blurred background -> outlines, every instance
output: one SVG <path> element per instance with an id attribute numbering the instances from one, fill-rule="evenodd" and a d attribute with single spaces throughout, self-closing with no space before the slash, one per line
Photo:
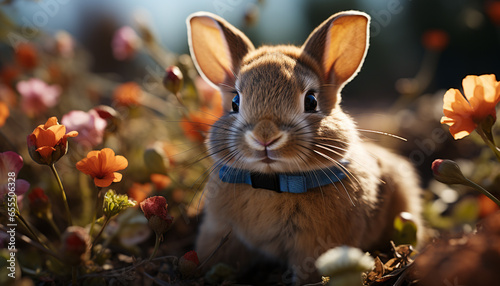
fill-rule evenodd
<path id="1" fill-rule="evenodd" d="M 431 61 L 433 66 L 429 71 L 426 92 L 460 86 L 462 78 L 468 74 L 498 73 L 500 66 L 499 40 L 500 8 L 497 1 L 449 0 L 337 0 L 333 1 L 315 0 L 283 0 L 249 1 L 240 0 L 146 1 L 137 2 L 132 0 L 106 1 L 91 0 L 83 1 L 68 0 L 28 1 L 22 0 L 1 8 L 18 24 L 25 27 L 28 40 L 36 31 L 53 34 L 60 30 L 67 30 L 93 57 L 92 70 L 99 73 L 115 73 L 127 80 L 143 76 L 146 57 L 138 57 L 132 62 L 119 62 L 113 58 L 109 44 L 115 29 L 125 25 L 133 25 L 134 18 L 140 15 L 148 21 L 162 45 L 171 51 L 179 54 L 188 53 L 185 19 L 191 13 L 203 10 L 218 14 L 245 32 L 256 45 L 286 43 L 300 45 L 317 25 L 336 12 L 353 9 L 367 12 L 372 16 L 371 31 L 371 46 L 363 68 L 357 79 L 347 86 L 344 92 L 344 105 L 388 106 L 397 99 L 402 90 L 396 84 L 400 78 L 412 78 L 418 73 L 426 59 Z M 436 59 L 426 58 L 426 48 L 432 49 L 433 42 L 427 43 L 423 40 L 425 33 L 437 29 L 444 32 L 445 39 L 435 39 L 444 41 L 440 57 Z"/>

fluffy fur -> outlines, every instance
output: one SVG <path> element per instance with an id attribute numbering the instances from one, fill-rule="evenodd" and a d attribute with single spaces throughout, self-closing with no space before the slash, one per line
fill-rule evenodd
<path id="1" fill-rule="evenodd" d="M 351 11 L 333 15 L 313 31 L 302 47 L 288 46 L 266 46 L 255 49 L 246 36 L 218 16 L 204 12 L 194 14 L 188 20 L 190 50 L 198 70 L 203 77 L 222 91 L 225 114 L 212 126 L 207 148 L 215 163 L 205 190 L 205 217 L 201 226 L 196 249 L 201 259 L 206 259 L 227 233 L 231 232 L 228 242 L 221 247 L 207 265 L 224 262 L 242 269 L 261 255 L 284 261 L 290 266 L 297 281 L 314 281 L 319 278 L 314 267 L 314 260 L 327 249 L 341 245 L 349 245 L 368 250 L 387 247 L 392 231 L 394 217 L 403 211 L 412 213 L 420 231 L 420 190 L 412 168 L 408 162 L 378 146 L 361 141 L 354 122 L 339 106 L 341 89 L 360 69 L 368 47 L 369 16 L 363 13 Z M 345 169 L 347 178 L 337 183 L 313 189 L 301 194 L 279 193 L 262 189 L 253 189 L 250 185 L 223 183 L 218 176 L 218 169 L 224 164 L 240 169 L 263 173 L 310 172 L 339 164 L 340 159 L 346 159 L 350 162 Z M 308 92 L 317 97 L 318 107 L 315 113 L 304 112 L 304 98 Z M 231 101 L 237 93 L 240 97 L 239 113 L 231 112 Z"/>

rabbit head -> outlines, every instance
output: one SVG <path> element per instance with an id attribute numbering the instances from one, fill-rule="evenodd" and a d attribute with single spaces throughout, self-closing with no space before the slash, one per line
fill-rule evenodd
<path id="1" fill-rule="evenodd" d="M 353 121 L 343 113 L 339 105 L 341 88 L 356 75 L 362 64 L 368 48 L 369 16 L 362 12 L 350 11 L 333 15 L 314 30 L 302 46 L 264 46 L 256 49 L 248 38 L 240 31 L 218 16 L 205 12 L 194 13 L 187 19 L 190 51 L 196 67 L 203 78 L 221 91 L 225 113 L 211 128 L 208 143 L 209 150 L 218 165 L 226 164 L 233 167 L 261 173 L 294 172 L 305 171 L 332 166 L 349 153 L 350 147 L 358 137 Z"/>

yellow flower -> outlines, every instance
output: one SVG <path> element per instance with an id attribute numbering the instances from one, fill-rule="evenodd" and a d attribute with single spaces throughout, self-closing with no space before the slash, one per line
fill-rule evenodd
<path id="1" fill-rule="evenodd" d="M 478 76 L 470 75 L 464 78 L 462 82 L 465 98 L 458 89 L 449 89 L 444 96 L 444 103 L 443 107 L 444 115 L 441 119 L 441 123 L 446 124 L 450 126 L 450 132 L 455 139 L 460 139 L 468 135 L 477 128 L 479 124 L 490 116 L 496 121 L 496 111 L 495 107 L 500 100 L 500 84 L 496 80 L 495 74 Z"/>

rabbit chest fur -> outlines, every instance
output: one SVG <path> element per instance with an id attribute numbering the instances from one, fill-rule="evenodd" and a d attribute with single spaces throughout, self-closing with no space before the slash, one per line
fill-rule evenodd
<path id="1" fill-rule="evenodd" d="M 194 14 L 188 19 L 189 39 L 192 57 L 199 72 L 210 83 L 221 90 L 225 114 L 212 126 L 207 143 L 214 164 L 204 191 L 204 220 L 201 226 L 196 248 L 201 259 L 208 258 L 224 236 L 230 233 L 228 241 L 217 250 L 206 267 L 219 262 L 224 262 L 242 269 L 260 256 L 281 260 L 287 263 L 301 282 L 319 278 L 314 267 L 314 260 L 329 248 L 341 245 L 349 245 L 365 249 L 386 248 L 392 235 L 394 218 L 401 212 L 411 212 L 421 231 L 420 210 L 420 189 L 412 168 L 404 159 L 378 146 L 361 140 L 353 120 L 341 110 L 340 104 L 342 87 L 354 77 L 362 65 L 368 46 L 369 17 L 362 12 L 349 11 L 333 15 L 313 31 L 302 47 L 288 46 L 266 46 L 256 49 L 245 35 L 218 16 L 204 12 Z M 230 166 L 233 173 L 244 172 L 268 175 L 306 173 L 318 177 L 327 168 L 336 167 L 346 176 L 339 181 L 313 187 L 298 193 L 278 192 L 241 183 L 230 183 L 222 181 L 219 171 L 222 166 Z"/>

